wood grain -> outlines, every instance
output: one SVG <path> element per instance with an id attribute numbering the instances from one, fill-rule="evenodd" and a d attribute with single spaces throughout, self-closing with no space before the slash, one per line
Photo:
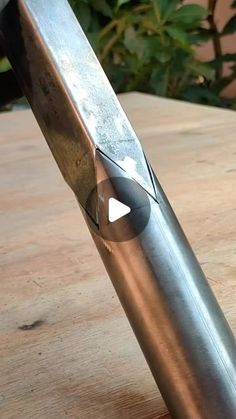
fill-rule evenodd
<path id="1" fill-rule="evenodd" d="M 160 417 L 170 418 L 127 321 L 88 232 L 72 193 L 64 182 L 45 142 L 30 111 L 13 112 L 0 115 L 0 223 L 1 227 L 0 246 L 1 291 L 0 324 L 0 419 L 61 419 L 66 418 L 95 419 L 156 419 Z M 236 116 L 233 112 L 187 104 L 134 93 L 120 98 L 164 187 L 232 328 L 236 333 L 236 241 L 236 144 L 235 140 Z"/>

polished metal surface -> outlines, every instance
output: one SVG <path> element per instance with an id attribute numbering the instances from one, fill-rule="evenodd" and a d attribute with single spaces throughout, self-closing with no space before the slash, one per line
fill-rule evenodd
<path id="1" fill-rule="evenodd" d="M 0 16 L 0 31 L 10 60 L 52 152 L 65 179 L 74 191 L 101 256 L 156 381 L 173 418 L 202 419 L 236 419 L 236 349 L 235 340 L 219 306 L 162 190 L 146 159 L 139 142 L 116 98 L 91 48 L 66 0 L 11 0 Z M 118 196 L 113 180 L 118 177 L 131 180 L 139 184 L 148 198 L 150 206 L 149 220 L 142 232 L 129 240 L 116 240 L 117 230 L 111 226 L 112 240 L 107 240 L 101 233 L 101 216 L 106 210 L 107 190 L 113 196 Z M 136 230 L 131 218 L 125 221 L 126 232 Z M 88 202 L 88 196 L 96 185 L 96 195 Z M 105 179 L 108 184 L 108 189 L 100 187 Z"/>

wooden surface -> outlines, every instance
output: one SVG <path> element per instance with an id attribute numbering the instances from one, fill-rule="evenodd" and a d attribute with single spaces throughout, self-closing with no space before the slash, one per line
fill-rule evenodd
<path id="1" fill-rule="evenodd" d="M 91 239 L 72 193 L 64 182 L 30 111 L 21 111 L 0 115 L 0 224 L 1 278 L 0 335 L 0 419 L 61 419 L 66 418 L 95 419 L 155 419 L 163 416 L 167 419 L 166 408 L 160 396 Z M 165 189 L 232 327 L 236 333 L 236 193 L 236 113 L 181 103 L 138 94 L 129 94 L 120 98 Z"/>

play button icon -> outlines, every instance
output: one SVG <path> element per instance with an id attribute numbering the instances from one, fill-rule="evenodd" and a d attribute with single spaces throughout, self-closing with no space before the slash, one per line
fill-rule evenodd
<path id="1" fill-rule="evenodd" d="M 89 194 L 86 205 L 87 221 L 90 227 L 96 234 L 109 241 L 120 242 L 129 240 L 140 234 L 144 229 L 149 221 L 150 213 L 150 204 L 152 199 L 148 194 L 137 182 L 126 177 L 114 176 L 99 182 Z"/>
<path id="2" fill-rule="evenodd" d="M 131 212 L 131 208 L 118 200 L 114 198 L 109 198 L 108 213 L 108 218 L 109 222 L 114 222 Z"/>

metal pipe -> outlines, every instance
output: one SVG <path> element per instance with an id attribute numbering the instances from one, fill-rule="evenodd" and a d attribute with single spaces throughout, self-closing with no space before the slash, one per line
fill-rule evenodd
<path id="1" fill-rule="evenodd" d="M 173 418 L 202 419 L 236 419 L 236 350 L 235 339 L 174 214 L 144 154 L 137 138 L 73 13 L 66 0 L 10 0 L 0 17 L 0 30 L 7 52 L 20 84 L 28 99 L 38 122 L 61 171 L 77 198 L 97 247 L 154 377 Z M 109 221 L 108 206 L 111 197 L 131 208 L 130 213 L 114 222 Z"/>

